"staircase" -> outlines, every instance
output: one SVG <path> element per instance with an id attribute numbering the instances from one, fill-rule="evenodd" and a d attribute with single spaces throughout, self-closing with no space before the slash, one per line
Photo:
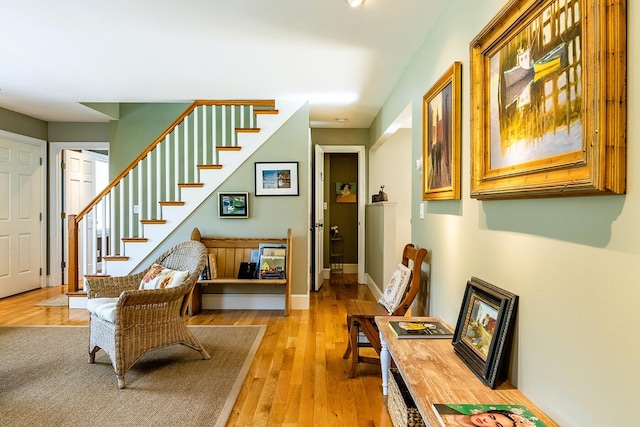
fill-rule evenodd
<path id="1" fill-rule="evenodd" d="M 296 112 L 303 105 L 298 102 L 281 102 L 258 100 L 239 101 L 196 101 L 154 141 L 91 202 L 77 215 L 69 215 L 69 256 L 68 291 L 73 294 L 82 289 L 81 280 L 83 276 L 125 275 L 132 272 L 197 208 Z M 97 252 L 102 255 L 100 262 L 95 262 Z"/>

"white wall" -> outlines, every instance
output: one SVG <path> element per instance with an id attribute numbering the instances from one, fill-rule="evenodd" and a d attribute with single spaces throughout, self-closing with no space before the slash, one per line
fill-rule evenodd
<path id="1" fill-rule="evenodd" d="M 411 241 L 411 194 L 409 190 L 411 183 L 412 168 L 411 151 L 411 128 L 400 128 L 377 148 L 369 151 L 369 185 L 368 202 L 372 201 L 370 196 L 379 192 L 380 186 L 384 184 L 384 192 L 388 194 L 389 202 L 397 202 L 396 215 L 396 237 L 395 258 L 399 263 L 404 245 Z"/>
<path id="2" fill-rule="evenodd" d="M 413 59 L 372 126 L 371 140 L 375 141 L 409 101 L 413 103 L 412 162 L 421 156 L 421 97 L 455 60 L 463 62 L 462 131 L 462 199 L 458 201 L 428 201 L 424 221 L 418 218 L 421 189 L 420 175 L 412 169 L 412 239 L 431 251 L 430 279 L 431 287 L 430 312 L 451 324 L 456 322 L 466 281 L 473 275 L 520 295 L 520 300 L 510 380 L 561 426 L 637 425 L 635 412 L 640 394 L 640 345 L 636 324 L 640 291 L 640 176 L 634 166 L 640 164 L 640 151 L 633 142 L 640 139 L 640 124 L 634 119 L 640 111 L 640 89 L 637 79 L 640 63 L 640 5 L 628 0 L 628 150 L 627 195 L 611 196 L 493 201 L 478 201 L 469 197 L 470 166 L 469 43 L 506 2 L 502 0 L 449 0 L 444 12 Z"/>

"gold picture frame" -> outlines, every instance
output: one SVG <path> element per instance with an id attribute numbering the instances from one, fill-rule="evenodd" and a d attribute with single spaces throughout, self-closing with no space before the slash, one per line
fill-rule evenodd
<path id="1" fill-rule="evenodd" d="M 511 0 L 476 37 L 470 44 L 471 92 L 471 198 L 480 199 L 574 196 L 604 194 L 625 194 L 626 185 L 626 0 Z"/>
<path id="2" fill-rule="evenodd" d="M 460 119 L 461 91 L 461 62 L 454 62 L 452 66 L 444 73 L 434 85 L 423 97 L 423 162 L 425 166 L 422 179 L 423 200 L 451 200 L 460 199 L 460 159 L 461 123 Z"/>

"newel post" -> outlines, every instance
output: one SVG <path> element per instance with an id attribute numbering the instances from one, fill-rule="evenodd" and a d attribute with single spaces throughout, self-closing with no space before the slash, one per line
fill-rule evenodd
<path id="1" fill-rule="evenodd" d="M 68 266 L 67 264 L 68 271 L 68 292 L 74 292 L 78 290 L 78 227 L 75 220 L 76 215 L 72 214 L 68 216 Z"/>

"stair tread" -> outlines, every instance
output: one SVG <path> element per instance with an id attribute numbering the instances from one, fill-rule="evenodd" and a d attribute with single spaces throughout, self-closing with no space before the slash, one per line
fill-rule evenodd
<path id="1" fill-rule="evenodd" d="M 144 219 L 139 221 L 143 224 L 165 224 L 167 221 L 163 219 Z"/>
<path id="2" fill-rule="evenodd" d="M 127 260 L 130 258 L 127 256 L 123 256 L 116 255 L 112 256 L 107 256 L 103 257 L 103 259 L 111 261 L 118 261 Z"/>
<path id="3" fill-rule="evenodd" d="M 140 237 L 123 237 L 121 240 L 124 242 L 144 242 L 148 241 L 148 238 Z"/>

